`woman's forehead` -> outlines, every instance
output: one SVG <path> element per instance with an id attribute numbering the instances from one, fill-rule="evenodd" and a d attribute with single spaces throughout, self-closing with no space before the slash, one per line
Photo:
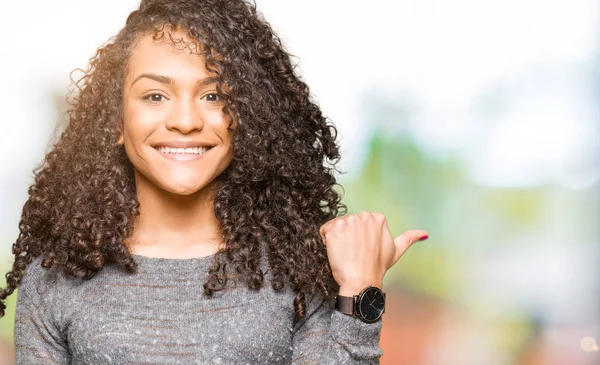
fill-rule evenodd
<path id="1" fill-rule="evenodd" d="M 198 40 L 191 39 L 188 35 L 181 31 L 173 31 L 167 36 L 157 37 L 152 33 L 147 33 L 141 36 L 131 53 L 128 62 L 128 74 L 127 78 L 130 83 L 142 73 L 151 73 L 168 76 L 175 79 L 180 78 L 184 79 L 206 77 L 209 73 L 205 66 L 205 59 L 202 53 L 198 52 L 200 48 Z"/>

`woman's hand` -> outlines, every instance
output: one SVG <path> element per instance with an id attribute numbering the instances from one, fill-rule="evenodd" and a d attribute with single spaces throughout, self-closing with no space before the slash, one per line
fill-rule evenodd
<path id="1" fill-rule="evenodd" d="M 333 276 L 340 287 L 339 295 L 346 296 L 358 295 L 367 285 L 382 288 L 383 278 L 386 272 L 414 242 L 425 239 L 429 236 L 425 230 L 409 230 L 394 239 L 389 230 L 385 216 L 380 213 L 361 212 L 360 214 L 351 214 L 346 216 L 334 218 L 321 226 L 320 233 L 327 250 L 328 257 Z"/>

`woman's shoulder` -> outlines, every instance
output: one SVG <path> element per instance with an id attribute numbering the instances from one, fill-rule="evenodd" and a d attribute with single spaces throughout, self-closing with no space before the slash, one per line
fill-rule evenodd
<path id="1" fill-rule="evenodd" d="M 30 302 L 42 304 L 51 304 L 52 301 L 59 301 L 64 298 L 69 292 L 74 293 L 83 288 L 89 285 L 90 280 L 72 277 L 66 273 L 63 267 L 55 266 L 48 268 L 42 267 L 43 256 L 38 256 L 28 265 L 17 291 L 19 297 L 25 298 Z"/>
<path id="2" fill-rule="evenodd" d="M 50 295 L 54 296 L 58 292 L 65 283 L 65 279 L 59 268 L 51 268 L 47 269 L 41 266 L 43 257 L 39 256 L 32 261 L 27 267 L 26 271 L 18 288 L 19 297 L 23 297 L 38 302 L 49 298 Z"/>

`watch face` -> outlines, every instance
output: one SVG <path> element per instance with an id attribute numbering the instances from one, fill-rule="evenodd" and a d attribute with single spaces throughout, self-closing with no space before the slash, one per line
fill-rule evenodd
<path id="1" fill-rule="evenodd" d="M 384 295 L 380 289 L 373 287 L 371 287 L 362 292 L 360 296 L 357 301 L 357 313 L 360 318 L 364 321 L 370 323 L 375 322 L 380 319 L 384 311 L 385 305 L 385 299 Z"/>

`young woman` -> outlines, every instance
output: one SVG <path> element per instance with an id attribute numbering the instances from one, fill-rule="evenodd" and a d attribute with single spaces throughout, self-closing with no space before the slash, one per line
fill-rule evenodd
<path id="1" fill-rule="evenodd" d="M 19 236 L 12 250 L 16 258 L 0 296 L 1 301 L 19 287 L 15 326 L 17 364 L 373 364 L 383 355 L 378 344 L 385 298 L 381 290 L 384 273 L 414 241 L 428 237 L 426 231 L 410 230 L 393 240 L 382 214 L 365 212 L 346 216 L 332 175 L 339 156 L 335 130 L 311 99 L 307 86 L 295 75 L 289 57 L 267 23 L 257 15 L 255 7 L 240 0 L 143 0 L 114 40 L 99 49 L 84 77 L 78 83 L 66 128 L 38 171 L 22 213 Z M 6 307 L 0 301 L 0 316 Z"/>

